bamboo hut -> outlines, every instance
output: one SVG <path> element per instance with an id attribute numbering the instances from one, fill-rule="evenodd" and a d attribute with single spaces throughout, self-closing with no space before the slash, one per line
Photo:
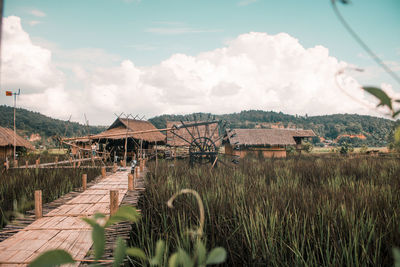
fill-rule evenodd
<path id="1" fill-rule="evenodd" d="M 154 125 L 147 121 L 130 119 L 118 118 L 114 122 L 107 130 L 99 134 L 90 136 L 91 140 L 99 145 L 99 150 L 109 152 L 112 157 L 116 156 L 120 159 L 124 158 L 128 161 L 135 158 L 141 157 L 145 154 L 151 153 L 155 145 L 165 144 L 165 135 L 158 131 Z"/>
<path id="2" fill-rule="evenodd" d="M 286 157 L 286 146 L 294 146 L 296 149 L 301 151 L 301 144 L 303 139 L 315 136 L 315 133 L 311 130 L 283 129 L 233 129 L 232 131 L 228 131 L 224 140 L 225 148 L 225 153 L 231 155 L 239 156 L 242 158 L 248 154 L 254 154 L 262 156 L 266 158 L 275 157 Z"/>
<path id="3" fill-rule="evenodd" d="M 4 160 L 8 157 L 12 157 L 13 155 L 14 139 L 14 131 L 8 128 L 0 127 L 0 160 Z M 17 134 L 15 137 L 16 147 L 16 151 L 19 153 L 23 151 L 30 150 L 34 150 L 34 146 L 28 141 L 23 138 Z"/>

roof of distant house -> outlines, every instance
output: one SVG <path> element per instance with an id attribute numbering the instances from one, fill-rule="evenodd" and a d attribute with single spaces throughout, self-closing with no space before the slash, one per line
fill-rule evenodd
<path id="1" fill-rule="evenodd" d="M 260 145 L 295 145 L 296 143 L 295 138 L 301 138 L 312 137 L 316 134 L 311 130 L 284 129 L 234 129 L 227 132 L 227 138 L 229 143 L 237 145 L 253 146 Z"/>

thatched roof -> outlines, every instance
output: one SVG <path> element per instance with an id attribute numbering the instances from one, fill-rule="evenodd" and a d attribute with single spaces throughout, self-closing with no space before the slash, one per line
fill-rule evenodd
<path id="1" fill-rule="evenodd" d="M 231 132 L 227 131 L 227 139 L 230 144 L 239 145 L 249 146 L 272 145 L 296 145 L 295 137 L 298 138 L 312 137 L 315 136 L 314 132 L 311 130 L 280 129 L 233 129 Z"/>
<path id="2" fill-rule="evenodd" d="M 0 146 L 13 146 L 14 142 L 14 131 L 8 128 L 6 128 L 0 127 Z M 15 138 L 17 147 L 25 147 L 25 148 L 33 150 L 34 148 L 32 144 L 28 141 L 23 138 L 17 134 L 16 134 Z"/>
<path id="3" fill-rule="evenodd" d="M 96 135 L 91 136 L 92 139 L 123 139 L 127 137 L 131 137 L 138 140 L 143 140 L 149 142 L 165 142 L 165 137 L 154 125 L 147 121 L 127 119 L 118 118 L 107 130 L 103 132 Z M 133 133 L 135 132 L 139 132 L 141 131 L 150 131 L 143 133 Z"/>
<path id="4" fill-rule="evenodd" d="M 193 138 L 203 137 L 207 137 L 214 141 L 219 138 L 218 127 L 218 123 L 213 123 L 206 125 L 195 126 L 184 128 L 184 127 L 174 131 L 175 134 L 171 132 L 167 131 L 167 145 L 172 146 L 189 146 L 190 144 L 177 136 L 178 135 L 191 142 L 193 141 Z M 177 121 L 167 121 L 167 128 L 171 128 L 175 125 L 178 126 L 183 124 Z M 184 124 L 190 124 L 195 122 L 184 121 Z M 186 130 L 189 129 L 190 133 Z M 192 138 L 191 134 L 194 135 Z M 216 145 L 218 145 L 218 141 Z"/>

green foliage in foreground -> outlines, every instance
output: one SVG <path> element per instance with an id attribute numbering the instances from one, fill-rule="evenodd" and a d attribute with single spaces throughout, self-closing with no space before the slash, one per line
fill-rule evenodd
<path id="1" fill-rule="evenodd" d="M 78 169 L 11 169 L 0 173 L 0 227 L 1 229 L 16 212 L 22 213 L 33 208 L 34 206 L 34 194 L 35 190 L 42 190 L 43 202 L 44 203 L 50 202 L 71 191 L 75 188 L 81 187 L 83 173 L 87 174 L 88 182 L 92 180 L 97 176 L 100 175 L 100 168 L 82 169 L 76 168 Z"/>
<path id="2" fill-rule="evenodd" d="M 117 239 L 114 251 L 112 266 L 121 266 L 127 256 L 132 261 L 134 258 L 140 262 L 141 266 L 148 264 L 152 266 L 164 266 L 175 267 L 182 266 L 186 267 L 203 266 L 222 263 L 226 260 L 226 250 L 220 247 L 215 248 L 208 253 L 204 243 L 201 239 L 202 231 L 195 238 L 195 250 L 192 256 L 182 248 L 178 248 L 176 252 L 169 256 L 168 261 L 164 262 L 165 246 L 165 241 L 161 240 L 157 240 L 155 255 L 152 257 L 147 257 L 143 250 L 137 247 L 127 247 L 125 240 L 119 237 Z M 124 221 L 128 221 L 136 224 L 141 217 L 134 207 L 127 206 L 123 206 L 113 215 L 108 218 L 103 214 L 95 214 L 93 218 L 83 218 L 92 228 L 92 236 L 96 265 L 104 254 L 106 239 L 105 234 L 106 228 L 114 224 Z M 71 255 L 67 251 L 56 249 L 45 252 L 40 255 L 29 264 L 30 267 L 40 267 L 45 266 L 52 267 L 75 262 Z M 204 221 L 201 221 L 199 229 L 201 229 Z"/>
<path id="3" fill-rule="evenodd" d="M 142 210 L 142 223 L 135 226 L 132 239 L 132 245 L 141 247 L 148 253 L 154 253 L 155 244 L 159 238 L 166 240 L 166 250 L 170 253 L 180 246 L 189 252 L 192 248 L 190 240 L 185 233 L 187 225 L 192 226 L 196 225 L 198 212 L 193 211 L 194 202 L 189 199 L 182 199 L 175 207 L 176 211 L 168 210 L 164 204 L 173 193 L 183 188 L 192 188 L 199 193 L 204 202 L 206 214 L 204 230 L 208 246 L 220 245 L 228 251 L 226 266 L 343 266 L 393 266 L 393 247 L 400 247 L 400 161 L 395 159 L 367 158 L 319 158 L 307 157 L 307 159 L 300 158 L 259 160 L 247 159 L 242 162 L 237 170 L 230 169 L 220 166 L 210 173 L 209 166 L 197 166 L 189 169 L 186 162 L 177 162 L 178 166 L 172 167 L 170 162 L 160 162 L 156 177 L 152 164 L 147 177 L 146 190 L 139 206 Z"/>

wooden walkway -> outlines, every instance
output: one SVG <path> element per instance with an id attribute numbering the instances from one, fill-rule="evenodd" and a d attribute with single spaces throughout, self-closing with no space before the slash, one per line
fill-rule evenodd
<path id="1" fill-rule="evenodd" d="M 62 205 L 52 210 L 23 229 L 21 229 L 14 235 L 0 242 L 0 266 L 24 266 L 44 251 L 57 248 L 66 250 L 70 252 L 74 259 L 78 261 L 83 260 L 92 246 L 91 229 L 88 224 L 81 220 L 82 217 L 89 217 L 98 212 L 109 214 L 110 210 L 110 190 L 119 190 L 119 198 L 118 203 L 121 204 L 127 192 L 130 198 L 137 202 L 138 192 L 132 192 L 128 192 L 128 171 L 126 170 L 114 173 L 106 177 Z M 145 171 L 139 175 L 143 178 Z M 139 186 L 143 188 L 141 180 Z M 77 262 L 77 266 L 81 262 Z"/>

